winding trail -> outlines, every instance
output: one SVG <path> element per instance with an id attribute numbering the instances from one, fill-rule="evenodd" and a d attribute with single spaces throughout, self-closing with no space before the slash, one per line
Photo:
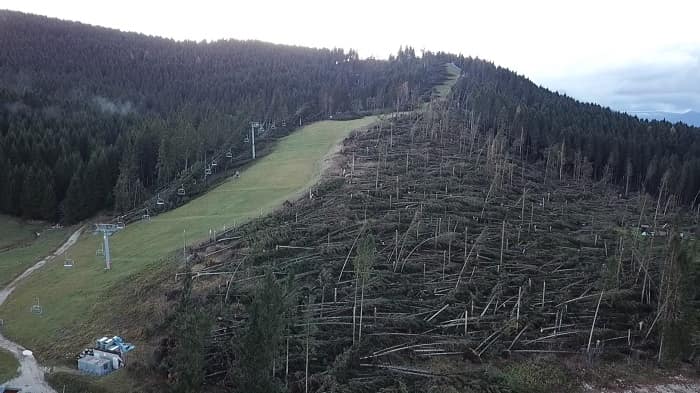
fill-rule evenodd
<path id="1" fill-rule="evenodd" d="M 17 387 L 32 393 L 57 393 L 44 379 L 45 370 L 38 363 L 33 355 L 24 355 L 25 348 L 0 334 L 0 348 L 6 349 L 16 357 L 20 364 L 20 371 L 19 376 L 5 383 L 5 385 L 10 386 Z M 42 259 L 26 270 L 0 291 L 0 305 L 2 305 L 20 282 L 27 278 L 35 271 L 39 269 L 55 258 L 65 253 L 78 239 L 83 230 L 83 226 L 74 232 L 54 253 Z"/>

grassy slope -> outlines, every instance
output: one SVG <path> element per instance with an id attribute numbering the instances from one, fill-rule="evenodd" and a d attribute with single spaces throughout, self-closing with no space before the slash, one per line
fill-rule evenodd
<path id="1" fill-rule="evenodd" d="M 17 218 L 0 214 L 0 250 L 27 242 L 31 242 L 35 237 L 35 232 L 41 230 L 41 224 L 26 223 Z"/>
<path id="2" fill-rule="evenodd" d="M 0 384 L 1 384 L 13 378 L 17 375 L 17 370 L 19 366 L 19 362 L 16 360 L 12 354 L 4 350 L 0 349 Z"/>
<path id="3" fill-rule="evenodd" d="M 68 228 L 58 229 L 50 229 L 44 230 L 45 224 L 35 223 L 26 223 L 11 217 L 0 215 L 0 249 L 10 247 L 5 251 L 0 251 L 0 287 L 4 286 L 35 262 L 47 255 L 60 246 L 70 232 Z M 34 236 L 36 232 L 42 232 L 39 237 Z"/>
<path id="4" fill-rule="evenodd" d="M 86 332 L 99 332 L 99 325 L 120 326 L 117 330 L 129 332 L 128 337 L 144 337 L 145 342 L 138 342 L 140 349 L 130 356 L 130 365 L 125 372 L 116 373 L 107 377 L 97 378 L 65 372 L 54 373 L 48 377 L 53 387 L 67 386 L 74 391 L 86 391 L 116 393 L 126 393 L 136 391 L 145 391 L 145 385 L 162 383 L 151 375 L 143 375 L 144 365 L 153 362 L 151 355 L 155 348 L 148 345 L 155 345 L 154 338 L 150 337 L 151 343 L 147 336 L 161 337 L 158 333 L 143 334 L 148 330 L 161 325 L 169 313 L 168 308 L 176 299 L 166 300 L 170 291 L 180 283 L 174 285 L 170 277 L 173 271 L 168 265 L 154 264 L 153 268 L 140 271 L 138 276 L 125 287 L 113 289 L 114 297 L 106 302 L 112 309 L 123 310 L 122 318 L 111 316 L 108 322 L 91 320 L 80 326 L 83 337 L 87 336 Z M 456 81 L 459 72 L 458 68 L 447 66 L 450 75 L 444 84 L 436 88 L 436 96 L 444 99 Z M 148 321 L 136 326 L 128 320 L 141 320 L 143 315 L 149 315 Z M 339 125 L 343 123 L 322 122 L 311 125 L 325 128 L 329 125 Z M 138 307 L 128 307 L 135 302 L 139 302 Z M 281 154 L 280 148 L 274 154 Z M 423 109 L 429 106 L 427 102 Z M 314 183 L 315 179 L 308 183 Z"/>
<path id="5" fill-rule="evenodd" d="M 158 216 L 149 222 L 137 222 L 111 238 L 113 269 L 105 273 L 102 259 L 94 255 L 101 238 L 85 233 L 70 252 L 77 264 L 70 270 L 57 263 L 51 264 L 36 273 L 20 286 L 0 309 L 0 317 L 6 320 L 5 335 L 46 356 L 72 355 L 55 353 L 60 347 L 52 346 L 58 341 L 68 341 L 63 347 L 75 346 L 76 352 L 83 345 L 88 344 L 94 337 L 82 333 L 81 324 L 92 316 L 107 311 L 102 308 L 115 287 L 131 276 L 156 265 L 167 254 L 181 247 L 183 240 L 183 230 L 187 230 L 187 239 L 189 243 L 207 238 L 210 228 L 220 229 L 225 225 L 229 226 L 273 209 L 287 199 L 292 198 L 317 180 L 324 156 L 352 130 L 365 126 L 376 120 L 373 116 L 351 121 L 323 121 L 307 126 L 280 141 L 274 152 L 262 158 L 242 173 L 239 179 L 231 179 L 204 195 L 177 209 Z M 42 316 L 31 315 L 29 308 L 37 296 L 45 310 Z"/>
<path id="6" fill-rule="evenodd" d="M 456 65 L 452 63 L 446 64 L 446 69 L 448 76 L 447 80 L 441 84 L 435 87 L 435 94 L 440 97 L 445 98 L 450 91 L 452 87 L 456 82 L 460 75 L 461 71 Z"/>

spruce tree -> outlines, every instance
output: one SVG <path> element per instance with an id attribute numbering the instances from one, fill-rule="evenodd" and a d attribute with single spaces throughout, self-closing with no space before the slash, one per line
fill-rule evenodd
<path id="1" fill-rule="evenodd" d="M 184 393 L 204 391 L 203 387 L 205 374 L 205 358 L 206 342 L 210 328 L 209 318 L 205 311 L 193 301 L 191 293 L 192 280 L 189 270 L 185 275 L 182 294 L 175 316 L 173 337 L 175 345 L 173 356 L 170 360 L 174 383 L 172 387 L 172 393 Z"/>
<path id="2" fill-rule="evenodd" d="M 281 285 L 277 283 L 272 272 L 268 272 L 257 290 L 249 307 L 249 318 L 244 335 L 241 342 L 241 358 L 240 362 L 241 374 L 241 391 L 248 393 L 271 393 L 281 391 L 281 385 L 271 377 L 273 363 L 278 352 L 283 336 L 285 305 L 284 291 Z"/>

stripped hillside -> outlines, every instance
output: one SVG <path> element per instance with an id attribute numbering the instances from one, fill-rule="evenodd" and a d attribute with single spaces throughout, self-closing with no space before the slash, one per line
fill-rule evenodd
<path id="1" fill-rule="evenodd" d="M 640 367 L 683 359 L 693 361 L 700 341 L 697 307 L 698 294 L 692 283 L 699 275 L 694 233 L 698 221 L 663 184 L 654 195 L 621 190 L 609 176 L 596 177 L 584 160 L 569 167 L 562 154 L 527 158 L 522 137 L 484 124 L 499 124 L 455 97 L 444 103 L 434 102 L 429 110 L 386 120 L 367 132 L 356 133 L 347 140 L 331 173 L 305 198 L 289 203 L 284 210 L 228 231 L 196 250 L 195 259 L 184 276 L 185 289 L 176 304 L 175 322 L 158 350 L 171 381 L 184 385 L 191 374 L 173 361 L 185 349 L 201 367 L 201 379 L 212 390 L 268 391 L 286 389 L 292 392 L 319 391 L 397 392 L 402 391 L 575 391 L 579 386 L 578 367 L 603 365 L 612 360 L 634 359 Z M 194 312 L 206 321 L 205 329 L 193 329 L 183 321 Z M 200 345 L 191 347 L 183 332 L 199 334 Z"/>

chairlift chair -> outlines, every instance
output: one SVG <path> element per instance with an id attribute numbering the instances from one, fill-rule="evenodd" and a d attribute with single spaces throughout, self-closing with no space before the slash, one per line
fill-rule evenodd
<path id="1" fill-rule="evenodd" d="M 66 268 L 72 268 L 74 265 L 74 260 L 69 258 L 68 258 L 64 260 L 64 262 L 63 266 Z"/>
<path id="2" fill-rule="evenodd" d="M 248 136 L 247 135 L 244 139 L 244 143 L 249 143 L 250 141 Z"/>
<path id="3" fill-rule="evenodd" d="M 231 150 L 230 150 L 226 153 L 226 157 L 229 158 L 233 158 L 233 155 Z"/>
<path id="4" fill-rule="evenodd" d="M 212 174 L 212 170 L 211 167 L 207 167 L 205 170 L 205 175 L 210 175 Z"/>
<path id="5" fill-rule="evenodd" d="M 178 196 L 182 196 L 186 195 L 186 192 L 184 188 L 184 185 L 183 185 L 177 190 L 177 194 Z"/>
<path id="6" fill-rule="evenodd" d="M 145 220 L 149 220 L 150 222 L 150 215 L 147 209 L 145 209 L 145 211 L 143 215 L 142 214 L 142 219 Z"/>
<path id="7" fill-rule="evenodd" d="M 39 300 L 40 299 L 36 298 L 36 304 L 33 304 L 31 307 L 31 313 L 36 315 L 40 315 L 43 313 L 43 309 L 39 302 Z"/>
<path id="8" fill-rule="evenodd" d="M 218 165 L 216 160 L 212 160 L 211 166 L 214 167 L 212 166 L 216 166 Z"/>
<path id="9" fill-rule="evenodd" d="M 160 197 L 158 193 L 156 204 L 159 205 L 164 205 L 164 200 L 161 198 Z"/>
<path id="10" fill-rule="evenodd" d="M 123 220 L 118 220 L 116 224 L 116 226 L 118 230 L 125 229 L 125 224 Z"/>

